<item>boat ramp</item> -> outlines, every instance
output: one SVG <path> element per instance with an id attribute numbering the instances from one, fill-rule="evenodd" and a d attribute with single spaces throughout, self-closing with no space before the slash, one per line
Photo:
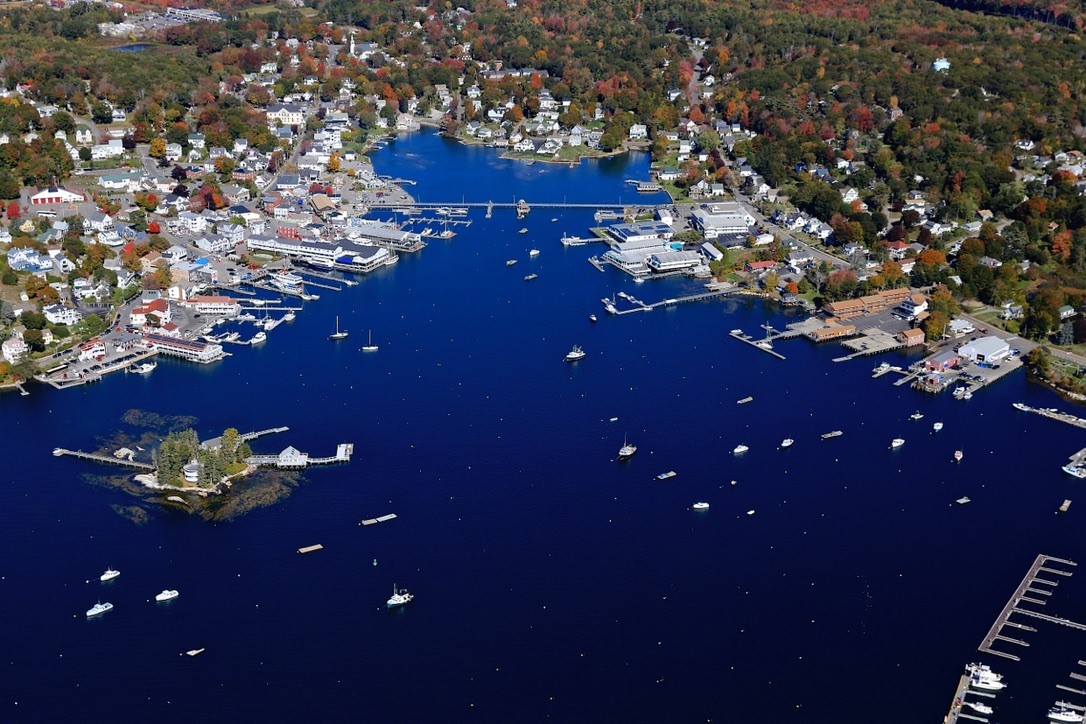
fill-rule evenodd
<path id="1" fill-rule="evenodd" d="M 1042 620 L 1086 631 L 1086 625 L 1063 618 L 1020 607 L 1022 602 L 1043 606 L 1047 604 L 1047 600 L 1052 594 L 1054 590 L 1038 588 L 1038 584 L 1055 588 L 1059 582 L 1048 578 L 1041 578 L 1042 574 L 1057 576 L 1070 577 L 1072 572 L 1053 567 L 1049 564 L 1056 564 L 1073 567 L 1077 565 L 1074 561 L 1043 555 L 1037 557 L 978 647 L 979 651 L 1017 661 L 1021 661 L 1019 656 L 992 648 L 998 641 L 1028 647 L 1029 643 L 1020 639 L 1003 635 L 1003 629 L 1008 626 L 1024 632 L 1037 632 L 1035 627 L 1009 620 L 1011 615 L 1016 613 L 1033 619 Z"/>

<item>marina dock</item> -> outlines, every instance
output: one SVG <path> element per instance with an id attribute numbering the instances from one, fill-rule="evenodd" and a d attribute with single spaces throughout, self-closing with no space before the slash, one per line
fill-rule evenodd
<path id="1" fill-rule="evenodd" d="M 1062 618 L 1019 607 L 1021 601 L 1044 606 L 1047 601 L 1025 595 L 1029 593 L 1051 596 L 1051 592 L 1037 588 L 1037 584 L 1055 587 L 1059 582 L 1039 577 L 1042 572 L 1068 577 L 1073 573 L 1047 565 L 1052 563 L 1070 566 L 1077 566 L 1075 562 L 1041 554 L 1037 556 L 1019 585 L 999 614 L 978 648 L 981 652 L 1019 661 L 1019 656 L 992 648 L 998 640 L 1027 647 L 1029 642 L 1003 635 L 1002 630 L 1006 625 L 1019 630 L 1032 632 L 1037 630 L 1021 623 L 1009 621 L 1011 615 L 1016 613 L 1036 619 L 1043 620 L 1081 630 L 1086 630 L 1086 625 Z"/>
<path id="2" fill-rule="evenodd" d="M 1086 429 L 1086 419 L 1078 417 L 1069 413 L 1062 412 L 1055 408 L 1034 408 L 1021 403 L 1014 403 L 1014 407 L 1019 410 L 1032 413 L 1077 427 Z M 1086 451 L 1082 451 L 1081 454 Z"/>
<path id="3" fill-rule="evenodd" d="M 600 299 L 608 313 L 618 316 L 639 312 L 646 312 L 661 307 L 666 307 L 686 303 L 706 300 L 726 295 L 735 291 L 737 287 L 733 285 L 712 287 L 708 291 L 695 293 L 681 297 L 671 298 L 652 303 L 647 303 L 626 294 L 625 299 L 633 305 L 631 309 L 618 310 L 610 299 Z"/>
<path id="4" fill-rule="evenodd" d="M 730 331 L 729 335 L 734 338 L 770 355 L 782 360 L 787 358 L 771 348 L 772 343 L 770 338 L 756 340 L 748 334 L 738 329 Z"/>
<path id="5" fill-rule="evenodd" d="M 391 513 L 376 518 L 366 519 L 361 521 L 360 525 L 365 526 L 373 525 L 395 519 L 398 515 Z"/>

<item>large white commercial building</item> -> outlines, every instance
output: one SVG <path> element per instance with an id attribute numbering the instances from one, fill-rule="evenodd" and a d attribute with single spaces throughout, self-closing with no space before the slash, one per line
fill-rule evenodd
<path id="1" fill-rule="evenodd" d="M 994 336 L 984 336 L 961 346 L 958 350 L 958 355 L 975 363 L 992 365 L 1008 357 L 1010 353 L 1010 346 L 1006 341 Z"/>

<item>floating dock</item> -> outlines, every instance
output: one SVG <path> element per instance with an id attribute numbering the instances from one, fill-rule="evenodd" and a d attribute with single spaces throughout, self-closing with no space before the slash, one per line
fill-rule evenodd
<path id="1" fill-rule="evenodd" d="M 363 526 L 368 526 L 389 521 L 397 518 L 397 514 L 391 513 L 376 518 L 366 519 L 359 524 Z"/>
<path id="2" fill-rule="evenodd" d="M 322 550 L 323 546 L 320 544 L 313 545 L 302 547 L 298 549 L 298 554 L 305 554 Z"/>
<path id="3" fill-rule="evenodd" d="M 998 640 L 1025 646 L 1029 646 L 1027 642 L 1001 635 L 1003 627 L 1008 626 L 1027 631 L 1036 629 L 1008 620 L 1011 615 L 1016 613 L 1086 631 L 1086 626 L 1070 620 L 1018 607 L 1022 601 L 1045 606 L 1046 601 L 1026 596 L 1028 592 L 1052 594 L 1035 587 L 1037 583 L 1056 587 L 1057 581 L 1040 578 L 1039 574 L 1043 572 L 1070 577 L 1071 572 L 1050 567 L 1046 564 L 1053 563 L 1071 566 L 1078 566 L 1075 562 L 1041 554 L 1037 557 L 978 647 L 979 651 L 1018 661 L 1021 657 L 991 648 Z"/>
<path id="4" fill-rule="evenodd" d="M 786 360 L 786 357 L 772 349 L 772 339 L 768 338 L 761 340 L 756 340 L 748 334 L 737 329 L 730 332 L 730 336 L 753 347 L 782 360 Z"/>

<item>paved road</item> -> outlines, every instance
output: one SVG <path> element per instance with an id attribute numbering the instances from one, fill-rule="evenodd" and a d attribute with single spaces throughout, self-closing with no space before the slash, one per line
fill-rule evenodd
<path id="1" fill-rule="evenodd" d="M 837 268 L 847 268 L 851 266 L 848 261 L 818 249 L 800 240 L 792 235 L 790 231 L 779 226 L 769 220 L 760 213 L 752 201 L 736 190 L 734 193 L 735 199 L 743 203 L 749 210 L 751 214 L 757 221 L 759 226 L 770 231 L 783 241 L 787 241 L 807 250 L 817 261 L 824 261 Z"/>

